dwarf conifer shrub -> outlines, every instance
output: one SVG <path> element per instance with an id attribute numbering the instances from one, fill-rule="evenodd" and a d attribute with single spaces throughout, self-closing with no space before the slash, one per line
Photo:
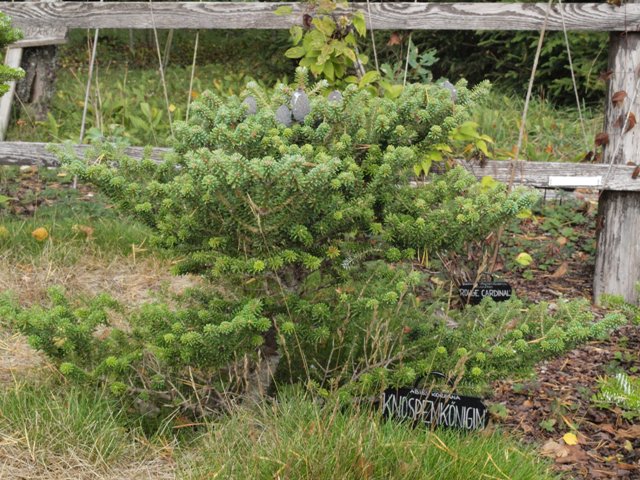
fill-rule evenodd
<path id="1" fill-rule="evenodd" d="M 306 69 L 298 69 L 294 86 L 280 85 L 270 92 L 250 83 L 243 98 L 221 98 L 206 91 L 194 105 L 189 123 L 177 124 L 174 151 L 163 163 L 128 158 L 116 147 L 104 145 L 96 161 L 79 161 L 63 151 L 62 156 L 73 174 L 100 187 L 120 210 L 131 213 L 155 230 L 159 244 L 182 255 L 176 273 L 196 272 L 212 281 L 212 293 L 188 300 L 190 307 L 182 311 L 153 307 L 130 319 L 133 330 L 116 334 L 135 352 L 116 385 L 123 392 L 149 392 L 155 384 L 162 394 L 178 389 L 172 400 L 214 398 L 211 389 L 241 391 L 250 382 L 247 378 L 265 365 L 283 378 L 310 380 L 321 388 L 339 385 L 377 367 L 401 369 L 405 345 L 399 333 L 403 320 L 421 315 L 416 290 L 422 278 L 409 263 L 419 249 L 437 253 L 460 250 L 466 242 L 479 238 L 533 204 L 536 195 L 523 190 L 509 192 L 498 182 L 479 183 L 466 171 L 458 167 L 414 181 L 414 166 L 448 141 L 453 130 L 467 120 L 469 107 L 488 90 L 485 83 L 471 89 L 459 81 L 455 104 L 449 90 L 433 85 L 408 85 L 397 99 L 380 98 L 355 86 L 328 93 L 325 82 L 309 85 Z M 73 363 L 91 378 L 102 379 L 98 370 Z M 154 384 L 150 372 L 165 379 Z"/>

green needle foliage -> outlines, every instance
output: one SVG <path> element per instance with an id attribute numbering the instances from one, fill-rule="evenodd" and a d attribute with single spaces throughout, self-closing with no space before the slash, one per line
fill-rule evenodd
<path id="1" fill-rule="evenodd" d="M 0 51 L 3 51 L 6 46 L 22 38 L 21 33 L 16 29 L 12 28 L 10 18 L 0 12 Z M 5 65 L 0 65 L 0 97 L 6 93 L 9 89 L 8 82 L 22 78 L 25 72 L 21 69 L 12 68 Z"/>
<path id="2" fill-rule="evenodd" d="M 593 397 L 594 403 L 602 408 L 610 408 L 619 407 L 625 412 L 621 415 L 630 420 L 637 419 L 640 415 L 640 378 L 636 377 L 631 377 L 623 372 L 619 372 L 613 377 L 607 377 L 599 381 L 599 393 Z"/>
<path id="3" fill-rule="evenodd" d="M 413 375 L 402 364 L 408 350 L 401 334 L 403 321 L 419 321 L 422 314 L 417 292 L 422 276 L 410 267 L 418 249 L 435 253 L 457 252 L 533 204 L 536 195 L 526 191 L 507 192 L 505 186 L 493 181 L 479 182 L 459 167 L 414 182 L 414 166 L 448 142 L 454 130 L 468 120 L 468 109 L 488 90 L 486 83 L 470 90 L 460 81 L 455 105 L 448 90 L 432 84 L 407 86 L 397 99 L 381 98 L 353 85 L 340 92 L 326 92 L 325 82 L 309 86 L 306 68 L 299 68 L 294 86 L 278 85 L 272 93 L 250 83 L 243 98 L 223 99 L 205 92 L 193 106 L 190 122 L 177 124 L 174 151 L 163 163 L 127 158 L 117 146 L 104 145 L 96 161 L 79 161 L 67 152 L 60 153 L 74 175 L 97 185 L 122 210 L 133 214 L 156 231 L 158 242 L 184 258 L 176 267 L 177 273 L 196 272 L 212 280 L 212 292 L 192 294 L 176 312 L 163 305 L 147 306 L 129 319 L 130 329 L 109 329 L 101 335 L 94 334 L 104 322 L 104 303 L 78 311 L 54 293 L 54 308 L 37 313 L 38 322 L 23 316 L 21 322 L 35 345 L 59 359 L 64 374 L 79 380 L 106 383 L 116 395 L 135 394 L 143 403 L 179 406 L 197 415 L 225 404 L 219 392 L 248 393 L 274 371 L 282 381 L 304 380 L 322 391 L 343 385 L 377 368 L 398 372 L 385 381 L 405 381 Z M 56 325 L 65 326 L 54 334 L 49 329 Z"/>

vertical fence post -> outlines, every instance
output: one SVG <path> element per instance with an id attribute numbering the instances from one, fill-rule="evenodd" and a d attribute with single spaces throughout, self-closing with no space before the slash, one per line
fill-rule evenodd
<path id="1" fill-rule="evenodd" d="M 618 192 L 604 190 L 600 197 L 598 214 L 596 263 L 593 288 L 595 302 L 599 304 L 602 294 L 613 294 L 623 296 L 627 302 L 638 303 L 638 292 L 635 285 L 640 281 L 640 193 L 632 192 Z M 603 163 L 625 164 L 629 162 L 640 163 L 640 125 L 635 125 L 635 119 L 640 119 L 640 93 L 636 91 L 640 83 L 640 33 L 619 33 L 613 32 L 610 37 L 609 68 L 613 73 L 609 81 L 605 110 L 605 131 L 609 137 L 609 143 L 604 147 Z M 625 117 L 629 111 L 634 115 L 623 130 Z M 633 0 L 632 4 L 640 1 Z"/>

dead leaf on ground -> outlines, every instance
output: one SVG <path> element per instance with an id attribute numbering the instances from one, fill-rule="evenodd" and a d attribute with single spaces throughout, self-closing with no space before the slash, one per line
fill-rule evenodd
<path id="1" fill-rule="evenodd" d="M 564 261 L 551 276 L 551 278 L 557 279 L 563 277 L 568 271 L 568 262 Z"/>
<path id="2" fill-rule="evenodd" d="M 616 432 L 618 436 L 624 439 L 640 439 L 640 424 L 636 424 L 626 429 L 621 429 Z"/>
<path id="3" fill-rule="evenodd" d="M 556 457 L 556 463 L 560 463 L 564 464 L 573 463 L 583 462 L 589 458 L 587 454 L 580 446 L 576 445 L 565 446 L 569 454 L 561 457 Z"/>
<path id="4" fill-rule="evenodd" d="M 552 439 L 549 439 L 542 447 L 540 451 L 542 455 L 554 458 L 558 458 L 567 457 L 569 454 L 569 450 L 567 446 L 559 443 Z"/>
<path id="5" fill-rule="evenodd" d="M 84 225 L 76 224 L 72 226 L 72 230 L 77 233 L 83 233 L 86 237 L 87 241 L 93 239 L 94 228 Z"/>
<path id="6" fill-rule="evenodd" d="M 563 439 L 566 444 L 571 446 L 573 445 L 577 445 L 578 443 L 578 438 L 575 433 L 571 432 L 568 432 L 562 436 Z"/>

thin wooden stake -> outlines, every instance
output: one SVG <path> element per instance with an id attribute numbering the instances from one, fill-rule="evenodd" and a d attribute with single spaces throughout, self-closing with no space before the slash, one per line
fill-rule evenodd
<path id="1" fill-rule="evenodd" d="M 199 42 L 200 31 L 198 30 L 196 34 L 195 41 L 193 58 L 192 65 L 190 80 L 186 112 L 185 121 L 188 121 L 189 117 L 191 101 L 192 99 L 194 78 L 195 76 L 195 72 Z"/>
<path id="2" fill-rule="evenodd" d="M 155 41 L 157 54 L 159 63 L 159 67 L 161 79 L 168 116 L 170 129 L 172 135 L 174 134 L 172 118 L 172 114 L 170 108 L 167 86 L 164 73 L 163 62 L 160 47 L 158 36 L 153 10 L 153 5 L 152 0 L 149 0 L 150 11 L 153 28 L 153 32 Z"/>
<path id="3" fill-rule="evenodd" d="M 88 77 L 85 92 L 85 96 L 84 100 L 79 139 L 79 144 L 82 144 L 84 139 L 86 124 L 86 120 L 91 84 L 96 57 L 99 32 L 97 28 L 95 31 L 93 44 L 89 67 Z M 73 189 L 77 189 L 77 176 L 74 176 L 73 183 Z"/>

